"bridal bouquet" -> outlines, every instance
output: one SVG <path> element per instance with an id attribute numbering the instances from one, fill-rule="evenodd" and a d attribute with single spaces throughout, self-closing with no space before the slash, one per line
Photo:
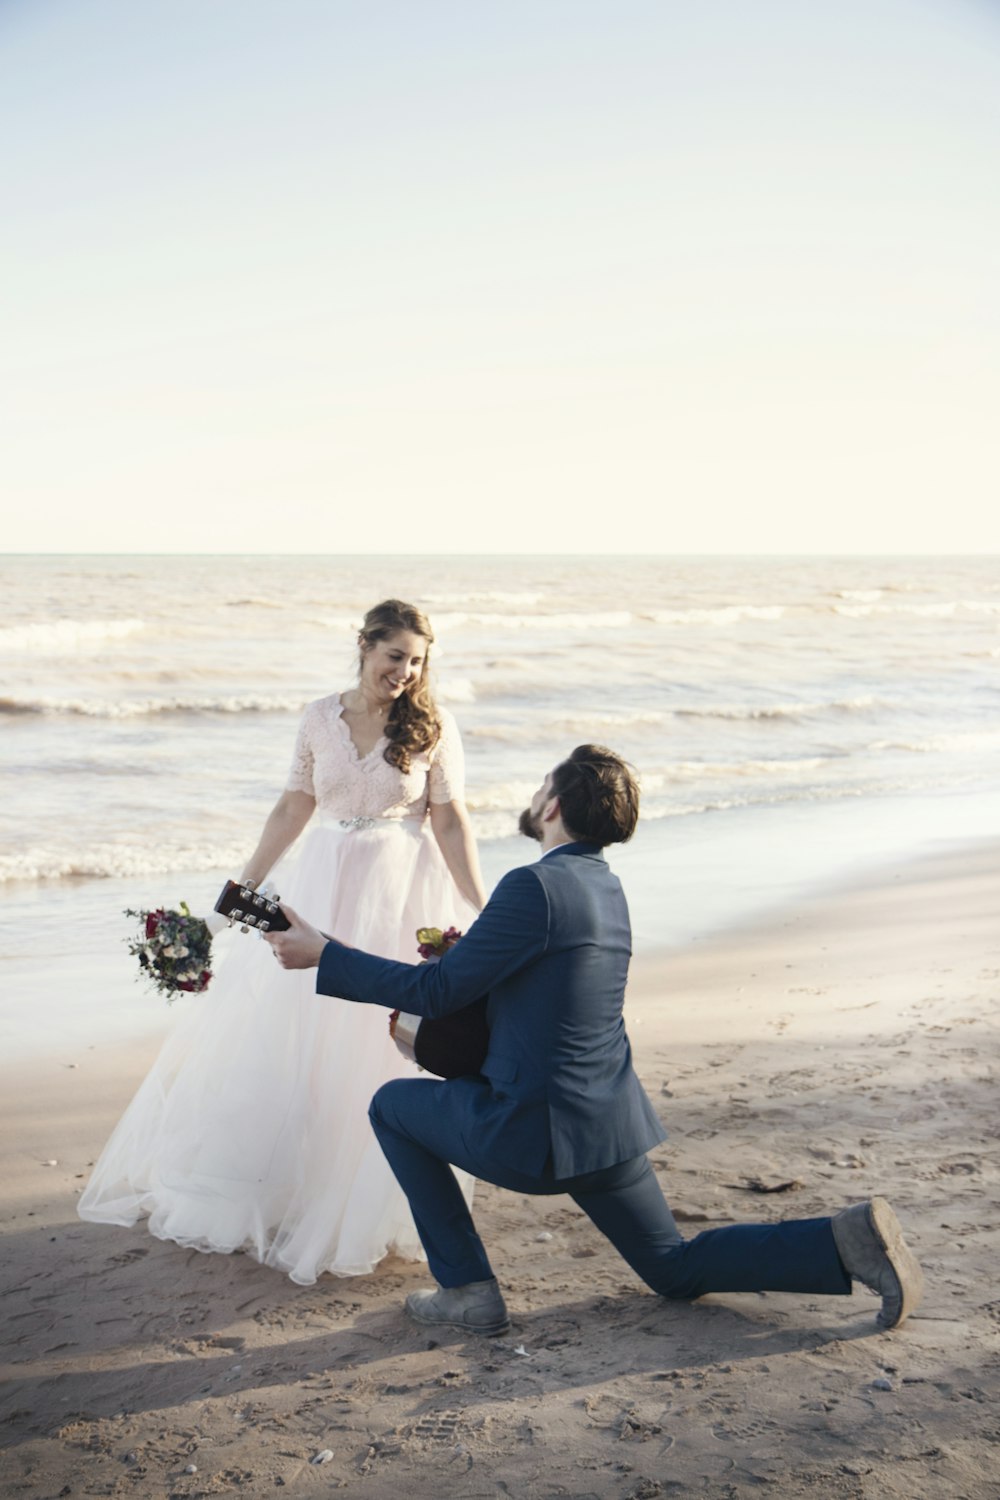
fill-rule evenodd
<path id="1" fill-rule="evenodd" d="M 139 959 L 140 974 L 171 1002 L 178 992 L 201 993 L 206 989 L 212 976 L 209 968 L 211 935 L 205 922 L 192 915 L 186 903 L 181 901 L 179 910 L 156 909 L 151 911 L 126 909 L 124 914 L 140 922 L 138 934 L 127 940 L 130 953 Z"/>

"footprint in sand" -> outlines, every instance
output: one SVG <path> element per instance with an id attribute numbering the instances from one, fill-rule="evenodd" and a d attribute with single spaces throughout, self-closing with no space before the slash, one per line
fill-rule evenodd
<path id="1" fill-rule="evenodd" d="M 711 1429 L 715 1438 L 723 1440 L 734 1440 L 742 1442 L 750 1441 L 760 1437 L 772 1436 L 778 1429 L 778 1423 L 765 1419 L 758 1419 L 742 1425 L 729 1425 L 721 1422 L 713 1425 Z"/>
<path id="2" fill-rule="evenodd" d="M 112 1257 L 105 1263 L 108 1265 L 126 1265 L 143 1258 L 149 1253 L 149 1247 L 136 1247 Z"/>
<path id="3" fill-rule="evenodd" d="M 456 1432 L 462 1417 L 461 1412 L 450 1410 L 429 1413 L 419 1419 L 413 1429 L 414 1436 L 426 1440 L 443 1442 L 455 1440 Z"/>

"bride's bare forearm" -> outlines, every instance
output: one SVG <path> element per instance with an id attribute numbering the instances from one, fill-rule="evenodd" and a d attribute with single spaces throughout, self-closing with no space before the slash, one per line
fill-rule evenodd
<path id="1" fill-rule="evenodd" d="M 241 872 L 240 879 L 259 884 L 302 831 L 311 816 L 315 806 L 315 799 L 303 792 L 285 792 L 269 814 L 256 848 Z"/>
<path id="2" fill-rule="evenodd" d="M 464 803 L 431 804 L 430 814 L 432 828 L 437 842 L 454 881 L 460 892 L 477 910 L 482 910 L 487 900 L 480 869 L 477 846 Z"/>

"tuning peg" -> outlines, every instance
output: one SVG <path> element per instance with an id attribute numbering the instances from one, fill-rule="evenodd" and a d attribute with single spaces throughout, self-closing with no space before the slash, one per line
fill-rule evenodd
<path id="1" fill-rule="evenodd" d="M 270 930 L 270 924 L 266 919 L 262 919 L 258 925 L 258 931 L 262 934 Z"/>

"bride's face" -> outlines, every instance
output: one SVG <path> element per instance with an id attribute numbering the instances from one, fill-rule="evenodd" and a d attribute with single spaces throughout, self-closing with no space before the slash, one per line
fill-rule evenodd
<path id="1" fill-rule="evenodd" d="M 390 703 L 414 686 L 420 680 L 427 654 L 427 641 L 415 632 L 401 631 L 385 639 L 374 642 L 364 653 L 361 672 L 362 686 L 380 702 Z"/>

